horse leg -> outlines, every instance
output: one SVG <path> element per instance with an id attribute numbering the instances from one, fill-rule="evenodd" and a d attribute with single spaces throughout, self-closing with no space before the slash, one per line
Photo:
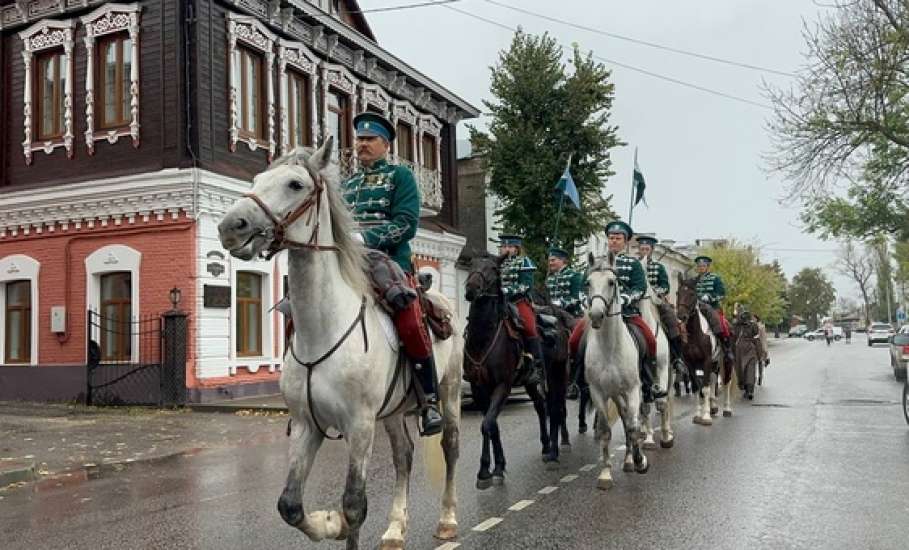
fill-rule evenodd
<path id="1" fill-rule="evenodd" d="M 490 471 L 491 458 L 490 455 L 491 437 L 487 429 L 487 418 L 492 407 L 491 401 L 491 397 L 488 393 L 488 388 L 481 389 L 477 388 L 474 392 L 474 396 L 479 396 L 479 403 L 484 414 L 484 418 L 481 424 L 481 432 L 483 440 L 481 451 L 481 459 L 480 468 L 477 476 L 476 487 L 481 490 L 490 487 L 492 483 Z"/>
<path id="2" fill-rule="evenodd" d="M 712 425 L 712 417 L 710 413 L 710 377 L 705 373 L 704 378 L 704 382 L 698 384 L 699 387 L 696 391 L 698 404 L 696 413 L 693 419 L 693 423 L 701 425 L 708 426 Z"/>
<path id="3" fill-rule="evenodd" d="M 642 443 L 645 449 L 656 449 L 657 446 L 654 440 L 654 431 L 652 425 L 652 408 L 650 403 L 642 403 L 640 412 L 644 439 L 643 443 Z"/>
<path id="4" fill-rule="evenodd" d="M 457 499 L 455 479 L 457 461 L 459 457 L 459 436 L 461 405 L 460 383 L 457 377 L 453 377 L 453 383 L 443 383 L 441 390 L 441 401 L 443 409 L 443 418 L 442 447 L 446 464 L 446 472 L 445 485 L 442 497 L 442 504 L 441 516 L 437 526 L 435 537 L 442 540 L 450 540 L 457 537 Z"/>
<path id="5" fill-rule="evenodd" d="M 578 428 L 580 434 L 586 433 L 588 428 L 586 420 L 587 416 L 587 410 L 590 405 L 591 399 L 589 386 L 584 385 L 579 387 L 579 396 L 578 400 L 579 408 L 578 415 L 579 419 Z"/>
<path id="6" fill-rule="evenodd" d="M 349 456 L 348 474 L 342 502 L 344 516 L 348 528 L 346 537 L 347 545 L 347 550 L 356 550 L 359 545 L 360 528 L 365 520 L 367 515 L 366 470 L 374 442 L 375 422 L 371 417 L 355 423 L 347 436 Z M 342 538 L 343 532 L 338 534 L 338 538 Z"/>
<path id="7" fill-rule="evenodd" d="M 404 416 L 393 416 L 384 420 L 385 429 L 390 441 L 396 476 L 393 504 L 389 516 L 389 526 L 381 540 L 381 549 L 403 549 L 407 523 L 407 502 L 410 477 L 412 468 L 414 445 L 407 431 Z"/>
<path id="8" fill-rule="evenodd" d="M 715 417 L 719 412 L 719 407 L 717 403 L 718 389 L 719 381 L 718 368 L 717 364 L 713 364 L 710 376 L 709 391 L 710 415 Z"/>
<path id="9" fill-rule="evenodd" d="M 672 428 L 672 405 L 673 401 L 668 398 L 663 400 L 657 400 L 656 407 L 660 415 L 661 425 L 661 432 L 660 447 L 666 449 L 674 447 L 674 432 Z"/>
<path id="10" fill-rule="evenodd" d="M 488 424 L 486 428 L 490 436 L 491 440 L 494 459 L 494 466 L 492 474 L 492 481 L 493 485 L 500 485 L 504 484 L 506 464 L 498 422 L 498 417 L 506 401 L 510 391 L 510 386 L 502 382 L 494 391 L 490 411 L 484 420 L 484 424 Z"/>
<path id="11" fill-rule="evenodd" d="M 641 443 L 642 437 L 638 415 L 638 411 L 640 410 L 642 397 L 639 389 L 635 389 L 625 396 L 623 400 L 626 405 L 624 410 L 623 421 L 626 433 L 626 447 L 630 450 L 633 462 L 633 470 L 640 474 L 645 474 L 649 469 L 649 464 L 647 459 L 643 452 Z"/>
<path id="12" fill-rule="evenodd" d="M 632 421 L 630 417 L 631 413 L 628 409 L 631 406 L 626 394 L 620 394 L 613 398 L 617 408 L 619 416 L 622 420 L 626 435 L 626 439 L 625 452 L 623 460 L 623 472 L 630 472 L 634 471 L 633 454 L 632 456 L 633 447 L 628 437 L 628 431 L 632 424 Z M 640 401 L 637 406 L 640 407 Z"/>
<path id="13" fill-rule="evenodd" d="M 558 429 L 561 436 L 561 450 L 567 453 L 571 451 L 571 445 L 569 435 L 567 428 L 567 401 L 568 383 L 567 372 L 569 365 L 565 363 L 564 367 L 560 369 L 562 376 L 557 376 L 554 384 L 549 387 L 554 387 L 553 394 L 555 396 L 556 426 L 551 431 L 553 434 Z"/>
<path id="14" fill-rule="evenodd" d="M 546 403 L 546 399 L 542 393 L 539 386 L 530 384 L 524 387 L 528 394 L 532 399 L 535 411 L 537 415 L 540 429 L 540 440 L 542 447 L 541 453 L 545 458 L 550 452 L 550 439 L 546 423 L 547 418 Z"/>
<path id="15" fill-rule="evenodd" d="M 732 391 L 733 383 L 732 379 L 736 375 L 732 375 L 729 380 L 724 380 L 725 384 L 723 388 L 724 398 L 723 417 L 733 417 L 732 398 Z"/>
<path id="16" fill-rule="evenodd" d="M 343 519 L 337 512 L 316 512 L 306 515 L 304 511 L 302 501 L 305 483 L 309 475 L 316 455 L 323 441 L 323 436 L 305 419 L 294 417 L 291 426 L 289 452 L 290 465 L 285 487 L 277 503 L 278 511 L 286 523 L 304 532 L 310 540 L 318 542 L 328 537 L 328 523 L 340 525 Z"/>
<path id="17" fill-rule="evenodd" d="M 603 467 L 598 477 L 597 483 L 597 487 L 602 490 L 609 490 L 614 484 L 611 474 L 611 469 L 612 465 L 609 450 L 609 445 L 611 438 L 611 428 L 604 413 L 599 410 L 595 410 L 595 416 L 596 420 L 594 430 L 601 447 L 601 462 Z"/>

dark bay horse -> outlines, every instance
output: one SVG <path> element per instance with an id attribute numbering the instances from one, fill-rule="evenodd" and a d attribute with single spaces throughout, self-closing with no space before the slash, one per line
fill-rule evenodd
<path id="1" fill-rule="evenodd" d="M 464 378 L 470 382 L 473 398 L 484 415 L 481 427 L 483 442 L 480 467 L 476 484 L 479 490 L 504 483 L 506 463 L 497 419 L 512 389 L 522 361 L 523 349 L 520 335 L 512 328 L 508 311 L 509 305 L 501 289 L 500 272 L 501 257 L 484 255 L 474 258 L 471 272 L 466 282 L 466 298 L 470 303 L 464 350 Z M 550 441 L 546 424 L 545 401 L 540 388 L 534 384 L 524 386 L 532 401 L 540 422 L 540 440 L 544 454 L 550 453 Z M 490 473 L 490 445 L 495 463 Z"/>

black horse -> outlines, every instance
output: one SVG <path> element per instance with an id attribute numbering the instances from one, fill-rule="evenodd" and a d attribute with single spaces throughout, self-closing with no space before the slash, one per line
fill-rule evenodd
<path id="1" fill-rule="evenodd" d="M 471 273 L 466 282 L 466 299 L 470 302 L 464 352 L 464 377 L 470 384 L 474 400 L 484 415 L 481 427 L 483 442 L 480 467 L 477 477 L 476 488 L 483 489 L 504 483 L 506 463 L 497 419 L 521 370 L 523 351 L 521 337 L 515 330 L 510 320 L 509 305 L 501 289 L 500 272 L 501 257 L 482 255 L 474 259 Z M 540 423 L 540 440 L 544 455 L 550 455 L 550 440 L 547 429 L 545 403 L 541 389 L 536 384 L 529 384 L 524 386 L 533 402 Z M 495 462 L 491 473 L 490 443 Z"/>

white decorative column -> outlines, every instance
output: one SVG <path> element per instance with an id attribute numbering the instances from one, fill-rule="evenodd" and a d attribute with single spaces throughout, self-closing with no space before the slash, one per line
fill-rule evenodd
<path id="1" fill-rule="evenodd" d="M 89 154 L 93 155 L 95 150 L 94 143 L 99 140 L 106 140 L 111 144 L 116 143 L 121 136 L 131 136 L 134 148 L 140 145 L 139 131 L 139 20 L 141 4 L 123 4 L 111 3 L 103 6 L 80 19 L 86 30 L 84 41 L 87 52 L 86 91 L 86 105 L 85 110 L 87 126 L 85 133 L 85 139 Z M 97 131 L 95 127 L 94 106 L 94 79 L 96 58 L 94 50 L 98 37 L 124 31 L 128 33 L 131 44 L 130 75 L 130 122 L 126 126 Z"/>
<path id="2" fill-rule="evenodd" d="M 26 164 L 31 164 L 33 152 L 41 150 L 48 154 L 58 147 L 65 147 L 69 159 L 73 158 L 73 145 L 74 139 L 72 106 L 73 102 L 73 53 L 75 20 L 61 21 L 46 19 L 38 22 L 18 34 L 23 43 L 23 59 L 25 66 L 25 88 L 23 109 L 24 119 L 24 140 L 22 144 Z M 34 80 L 32 68 L 35 54 L 39 52 L 62 47 L 64 52 L 62 59 L 66 76 L 63 101 L 64 132 L 62 138 L 48 140 L 40 143 L 33 143 L 33 104 L 35 100 L 32 91 Z"/>

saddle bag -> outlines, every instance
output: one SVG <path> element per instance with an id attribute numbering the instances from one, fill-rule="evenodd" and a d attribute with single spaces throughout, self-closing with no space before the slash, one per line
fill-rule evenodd
<path id="1" fill-rule="evenodd" d="M 428 326 L 438 339 L 445 340 L 452 336 L 453 330 L 451 322 L 451 312 L 434 296 L 421 291 L 420 296 L 422 308 L 424 312 Z"/>

